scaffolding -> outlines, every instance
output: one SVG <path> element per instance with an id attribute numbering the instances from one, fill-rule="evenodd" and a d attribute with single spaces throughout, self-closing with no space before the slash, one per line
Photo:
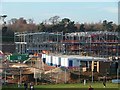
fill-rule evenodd
<path id="1" fill-rule="evenodd" d="M 26 53 L 41 53 L 43 51 L 48 51 L 52 53 L 58 52 L 57 53 L 61 51 L 59 51 L 60 49 L 60 44 L 59 44 L 62 37 L 62 35 L 58 33 L 52 33 L 42 32 L 38 32 L 36 33 L 15 33 L 15 37 L 16 51 L 18 53 L 23 53 L 21 54 Z"/>
<path id="2" fill-rule="evenodd" d="M 16 47 L 16 51 L 20 53 L 41 53 L 43 51 L 48 51 L 48 53 L 55 53 L 60 54 L 58 53 L 64 54 L 71 55 L 76 55 L 93 56 L 105 57 L 116 56 L 120 56 L 120 40 L 119 33 L 117 32 L 110 32 L 102 31 L 99 31 L 95 32 L 85 32 L 67 33 L 63 34 L 63 32 L 50 33 L 46 32 L 27 33 L 17 33 L 15 34 L 16 40 L 15 38 Z"/>
<path id="3" fill-rule="evenodd" d="M 99 31 L 97 32 L 84 32 L 72 33 L 68 33 L 64 36 L 66 37 L 64 41 L 63 41 L 66 45 L 66 54 L 80 54 L 84 55 L 97 56 L 104 57 L 115 56 L 119 56 L 120 54 L 120 40 L 119 33 L 117 32 L 107 32 Z"/>

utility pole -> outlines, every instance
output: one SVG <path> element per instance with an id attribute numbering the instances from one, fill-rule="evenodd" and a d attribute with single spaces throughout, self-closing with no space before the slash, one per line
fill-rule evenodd
<path id="1" fill-rule="evenodd" d="M 67 81 L 66 70 L 66 66 L 65 68 L 65 76 L 64 80 L 65 78 L 65 84 Z"/>
<path id="2" fill-rule="evenodd" d="M 50 69 L 51 73 L 50 72 L 51 82 L 52 80 L 52 69 Z"/>
<path id="3" fill-rule="evenodd" d="M 34 77 L 36 85 L 37 85 L 37 77 L 36 72 L 36 68 L 34 66 Z"/>
<path id="4" fill-rule="evenodd" d="M 20 86 L 22 82 L 21 83 L 22 78 L 21 69 L 21 67 L 19 67 L 20 73 Z"/>
<path id="5" fill-rule="evenodd" d="M 93 82 L 93 69 L 92 71 L 92 84 Z"/>
<path id="6" fill-rule="evenodd" d="M 117 80 L 119 80 L 119 68 L 117 68 Z"/>
<path id="7" fill-rule="evenodd" d="M 1 17 L 0 15 L 0 20 L 2 20 L 4 26 L 6 23 L 4 20 L 7 16 L 8 15 L 2 15 Z"/>
<path id="8" fill-rule="evenodd" d="M 5 70 L 5 85 L 6 83 L 6 68 Z"/>
<path id="9" fill-rule="evenodd" d="M 57 53 L 59 53 L 59 46 L 58 39 L 58 35 L 59 35 L 57 31 Z"/>
<path id="10" fill-rule="evenodd" d="M 80 76 L 81 72 L 80 74 L 81 69 L 80 71 L 81 67 L 81 64 L 79 59 L 79 79 L 81 83 Z"/>
<path id="11" fill-rule="evenodd" d="M 4 63 L 5 67 L 5 73 L 4 71 L 5 77 L 5 83 L 6 85 L 7 76 L 6 72 L 7 68 L 7 62 Z"/>
<path id="12" fill-rule="evenodd" d="M 59 71 L 56 77 L 56 85 L 58 83 Z"/>
<path id="13" fill-rule="evenodd" d="M 92 84 L 93 82 L 93 76 L 94 66 L 94 62 L 93 60 L 92 63 Z M 94 60 L 94 58 L 92 59 Z"/>

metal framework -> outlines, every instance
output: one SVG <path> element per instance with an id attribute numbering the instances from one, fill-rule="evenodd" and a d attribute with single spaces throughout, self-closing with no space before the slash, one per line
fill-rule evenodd
<path id="1" fill-rule="evenodd" d="M 119 56 L 120 54 L 120 40 L 119 33 L 117 32 L 104 32 L 101 31 L 97 32 L 87 32 L 71 33 L 67 33 L 65 37 L 66 37 L 64 41 L 62 41 L 66 43 L 66 53 L 69 54 L 80 54 L 96 56 L 101 56 L 105 57 L 114 56 Z"/>
<path id="2" fill-rule="evenodd" d="M 117 32 L 110 32 L 102 31 L 98 31 L 96 32 L 83 32 L 69 33 L 63 34 L 63 32 L 51 33 L 45 32 L 27 33 L 15 33 L 15 34 L 16 52 L 21 53 L 41 53 L 43 51 L 47 51 L 47 53 L 59 53 L 71 55 L 79 55 L 98 56 L 103 57 L 116 56 L 120 56 L 120 40 L 119 33 Z"/>

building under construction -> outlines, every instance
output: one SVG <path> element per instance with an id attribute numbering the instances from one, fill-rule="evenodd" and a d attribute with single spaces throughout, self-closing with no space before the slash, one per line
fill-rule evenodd
<path id="1" fill-rule="evenodd" d="M 40 53 L 44 51 L 44 52 L 51 53 L 71 55 L 78 55 L 91 56 L 108 57 L 117 57 L 117 59 L 120 55 L 120 36 L 118 32 L 99 31 L 98 31 L 96 32 L 85 32 L 67 33 L 63 34 L 63 32 L 51 33 L 45 32 L 27 33 L 15 33 L 15 37 L 16 51 L 18 53 Z"/>

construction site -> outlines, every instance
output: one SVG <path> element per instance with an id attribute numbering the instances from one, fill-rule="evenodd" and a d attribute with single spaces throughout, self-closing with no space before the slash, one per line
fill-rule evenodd
<path id="1" fill-rule="evenodd" d="M 120 55 L 120 36 L 118 32 L 112 32 L 102 31 L 98 31 L 96 32 L 85 32 L 67 33 L 63 34 L 63 32 L 51 33 L 46 32 L 30 33 L 15 33 L 15 37 L 16 51 L 18 53 L 24 54 L 25 53 L 43 53 L 41 52 L 46 51 L 50 53 L 60 53 L 66 55 L 79 55 L 90 56 L 107 57 L 119 57 Z"/>
<path id="2" fill-rule="evenodd" d="M 111 80 L 114 78 L 119 78 L 119 64 L 118 66 L 120 59 L 120 37 L 119 33 L 115 32 L 98 31 L 96 32 L 83 32 L 69 33 L 63 34 L 63 32 L 51 33 L 46 32 L 30 33 L 15 33 L 15 39 L 16 51 L 17 55 L 12 54 L 7 56 L 7 59 L 3 54 L 2 63 L 3 63 L 1 67 L 3 70 L 3 82 L 11 84 L 14 83 L 23 83 L 27 81 L 29 82 L 33 82 L 38 84 L 47 83 L 74 83 L 81 82 L 85 79 L 89 82 L 97 81 L 101 80 L 103 76 L 107 76 L 107 80 Z M 23 55 L 26 54 L 28 55 Z"/>

